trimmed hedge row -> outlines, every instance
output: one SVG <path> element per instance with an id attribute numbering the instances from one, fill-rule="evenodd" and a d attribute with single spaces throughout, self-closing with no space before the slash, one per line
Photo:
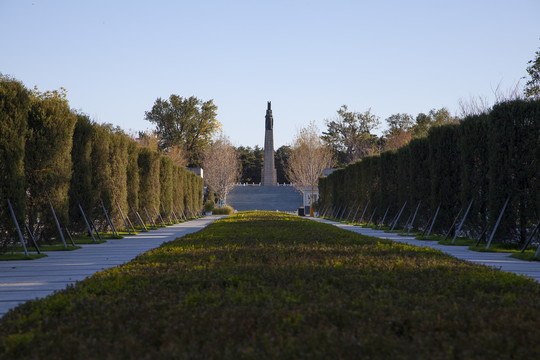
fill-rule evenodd
<path id="1" fill-rule="evenodd" d="M 502 217 L 494 239 L 500 242 L 524 242 L 533 226 L 540 220 L 540 101 L 515 100 L 495 105 L 488 114 L 469 116 L 457 125 L 449 125 L 432 128 L 426 138 L 414 139 L 406 146 L 396 151 L 383 152 L 380 156 L 367 157 L 320 179 L 319 184 L 321 208 L 328 215 L 340 208 L 361 209 L 354 220 L 358 220 L 369 200 L 368 214 L 376 208 L 374 219 L 379 223 L 388 208 L 385 224 L 392 222 L 406 201 L 406 207 L 396 226 L 405 226 L 421 200 L 414 226 L 424 229 L 440 205 L 440 209 L 434 224 L 434 231 L 445 232 L 449 229 L 460 211 L 462 218 L 471 200 L 474 199 L 462 230 L 469 236 L 476 237 L 491 232 L 495 225 L 507 198 L 509 203 Z"/>
<path id="2" fill-rule="evenodd" d="M 50 296 L 21 304 L 0 319 L 0 359 L 351 359 L 539 359 L 538 331 L 540 284 L 525 277 L 457 259 L 433 249 L 412 246 L 365 236 L 329 225 L 282 213 L 257 211 L 239 213 L 214 222 L 204 229 L 164 244 L 123 265 L 102 271 Z"/>
<path id="3" fill-rule="evenodd" d="M 99 228 L 106 228 L 108 224 L 102 205 L 107 211 L 114 227 L 125 228 L 119 206 L 134 225 L 138 223 L 131 208 L 142 213 L 146 206 L 151 216 L 170 214 L 175 210 L 193 215 L 200 213 L 202 206 L 203 180 L 195 174 L 174 164 L 170 158 L 147 148 L 142 148 L 119 128 L 94 123 L 85 115 L 76 113 L 70 109 L 63 90 L 41 93 L 36 91 L 30 92 L 19 81 L 0 75 L 0 247 L 4 248 L 18 237 L 7 202 L 11 201 L 20 226 L 24 229 L 26 222 L 40 241 L 58 236 L 58 230 L 50 208 L 52 204 L 60 224 L 74 232 L 86 232 L 86 223 L 80 211 L 79 204 Z"/>

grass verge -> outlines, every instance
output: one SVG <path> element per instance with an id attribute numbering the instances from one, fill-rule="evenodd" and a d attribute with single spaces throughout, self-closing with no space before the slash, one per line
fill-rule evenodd
<path id="1" fill-rule="evenodd" d="M 121 266 L 103 271 L 52 296 L 20 305 L 0 319 L 0 354 L 6 358 L 200 358 L 468 358 L 540 358 L 537 335 L 540 312 L 540 284 L 524 277 L 458 260 L 433 249 L 416 247 L 364 236 L 322 223 L 274 212 L 247 212 L 233 215 L 213 223 L 205 229 L 165 244 Z"/>
<path id="2" fill-rule="evenodd" d="M 536 257 L 535 256 L 536 251 L 529 251 L 527 250 L 523 253 L 519 252 L 511 254 L 510 257 L 523 260 L 532 261 L 540 261 L 540 256 Z"/>
<path id="3" fill-rule="evenodd" d="M 4 261 L 23 260 L 32 260 L 45 257 L 48 255 L 44 254 L 31 253 L 27 256 L 23 253 L 6 253 L 4 254 L 0 254 L 0 261 Z"/>

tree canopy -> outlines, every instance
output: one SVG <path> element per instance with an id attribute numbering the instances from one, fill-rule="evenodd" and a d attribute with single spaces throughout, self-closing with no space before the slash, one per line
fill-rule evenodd
<path id="1" fill-rule="evenodd" d="M 339 165 L 343 165 L 368 155 L 371 155 L 376 152 L 377 136 L 371 133 L 374 130 L 380 125 L 379 117 L 371 113 L 371 108 L 363 113 L 357 112 L 349 111 L 347 106 L 343 105 L 337 112 L 337 117 L 333 120 L 326 120 L 327 130 L 323 133 L 322 138 L 325 144 L 333 149 L 335 157 L 337 158 Z"/>
<path id="2" fill-rule="evenodd" d="M 540 98 L 540 50 L 535 53 L 536 57 L 528 62 L 529 65 L 526 70 L 529 76 L 529 78 L 526 84 L 524 91 L 526 97 Z"/>
<path id="3" fill-rule="evenodd" d="M 415 138 L 423 137 L 427 136 L 430 128 L 434 126 L 439 126 L 449 124 L 455 124 L 459 122 L 459 118 L 452 116 L 447 108 L 444 107 L 438 110 L 432 108 L 428 114 L 420 113 L 417 115 L 415 123 L 412 128 L 412 137 Z"/>
<path id="4" fill-rule="evenodd" d="M 240 182 L 245 183 L 261 183 L 261 173 L 263 165 L 264 150 L 257 145 L 253 148 L 246 146 L 240 146 L 236 148 L 242 167 L 241 176 Z"/>
<path id="5" fill-rule="evenodd" d="M 414 124 L 414 119 L 411 115 L 403 113 L 397 113 L 399 114 L 394 114 L 388 117 L 385 121 L 388 127 L 384 134 L 384 150 L 394 150 L 402 147 L 409 143 L 411 139 L 411 130 Z"/>
<path id="6" fill-rule="evenodd" d="M 159 98 L 155 102 L 151 110 L 145 113 L 145 119 L 155 124 L 157 133 L 159 140 L 159 148 L 166 152 L 176 146 L 185 151 L 188 158 L 188 162 L 189 166 L 197 167 L 201 165 L 203 154 L 206 149 L 210 144 L 212 138 L 220 128 L 221 124 L 216 120 L 217 112 L 217 107 L 213 102 L 213 100 L 203 101 L 193 96 L 188 98 L 184 98 L 178 95 L 172 94 L 168 100 Z"/>

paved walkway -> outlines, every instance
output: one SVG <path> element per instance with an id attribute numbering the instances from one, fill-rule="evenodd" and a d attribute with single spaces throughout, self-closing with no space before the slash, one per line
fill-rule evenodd
<path id="1" fill-rule="evenodd" d="M 123 239 L 108 240 L 106 243 L 98 244 L 80 245 L 84 248 L 73 251 L 59 251 L 47 252 L 47 257 L 34 260 L 14 261 L 0 261 L 0 317 L 19 304 L 37 298 L 41 298 L 51 294 L 55 291 L 65 289 L 67 285 L 75 283 L 101 270 L 117 266 L 130 261 L 138 255 L 159 246 L 163 243 L 200 230 L 212 222 L 223 217 L 223 215 L 213 215 L 163 228 L 134 236 L 127 236 Z"/>
<path id="2" fill-rule="evenodd" d="M 308 218 L 310 219 L 334 225 L 343 229 L 359 233 L 364 235 L 376 237 L 417 246 L 430 247 L 436 249 L 460 259 L 501 269 L 501 270 L 524 275 L 540 282 L 540 262 L 527 261 L 511 258 L 509 253 L 502 253 L 480 252 L 468 250 L 468 246 L 457 246 L 441 245 L 434 241 L 429 241 L 417 240 L 411 236 L 401 236 L 396 233 L 386 233 L 382 230 L 374 230 L 370 228 L 363 228 L 359 226 L 349 225 L 318 218 Z"/>

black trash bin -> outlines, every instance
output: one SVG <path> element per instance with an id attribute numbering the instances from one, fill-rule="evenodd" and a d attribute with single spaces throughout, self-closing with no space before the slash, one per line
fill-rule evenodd
<path id="1" fill-rule="evenodd" d="M 298 216 L 305 216 L 305 212 L 304 207 L 299 207 L 298 210 Z"/>

